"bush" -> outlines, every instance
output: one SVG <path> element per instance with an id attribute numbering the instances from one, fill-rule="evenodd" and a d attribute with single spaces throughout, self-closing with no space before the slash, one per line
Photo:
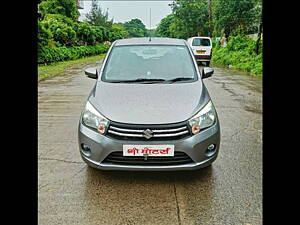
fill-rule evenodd
<path id="1" fill-rule="evenodd" d="M 73 20 L 63 15 L 59 14 L 46 14 L 43 21 L 53 23 L 51 22 L 57 21 L 65 24 L 72 27 L 76 24 Z"/>
<path id="2" fill-rule="evenodd" d="M 67 46 L 94 45 L 108 41 L 112 42 L 117 39 L 121 39 L 125 37 L 128 37 L 128 33 L 123 27 L 114 25 L 109 29 L 101 26 L 96 26 L 91 24 L 87 22 L 79 23 L 75 22 L 71 19 L 63 15 L 57 14 L 46 14 L 43 20 L 39 22 L 39 29 L 38 36 L 39 46 L 51 45 L 52 47 L 56 46 L 57 47 Z"/>
<path id="3" fill-rule="evenodd" d="M 38 22 L 38 42 L 39 46 L 44 46 L 48 45 L 48 43 L 52 38 L 53 36 L 50 30 L 46 28 L 43 24 L 44 23 Z"/>
<path id="4" fill-rule="evenodd" d="M 127 31 L 126 31 L 124 27 L 116 25 L 113 25 L 111 29 L 110 36 L 110 38 L 108 40 L 112 42 L 118 39 L 126 38 L 130 36 L 129 35 Z"/>
<path id="5" fill-rule="evenodd" d="M 78 24 L 77 32 L 77 36 L 79 40 L 80 41 L 81 41 L 86 45 L 91 45 L 95 44 L 97 33 L 96 29 L 93 26 L 86 22 L 85 22 Z"/>
<path id="6" fill-rule="evenodd" d="M 229 66 L 230 64 L 234 68 L 243 70 L 258 75 L 262 75 L 262 46 L 260 47 L 258 56 L 255 53 L 255 47 L 256 41 L 248 39 L 246 36 L 234 36 L 236 37 L 231 37 L 226 47 L 220 47 L 216 46 L 213 50 L 213 56 L 212 61 L 218 63 Z M 260 45 L 262 45 L 262 41 L 261 41 Z"/>
<path id="7" fill-rule="evenodd" d="M 57 21 L 54 22 L 53 21 L 49 27 L 53 35 L 53 40 L 60 43 L 60 44 L 68 46 L 74 45 L 76 41 L 76 33 L 73 28 L 61 22 Z"/>
<path id="8" fill-rule="evenodd" d="M 40 22 L 44 27 L 50 31 L 51 31 L 53 37 L 53 41 L 57 42 L 58 47 L 60 45 L 71 46 L 76 45 L 77 42 L 76 37 L 76 33 L 73 27 L 75 27 L 76 26 L 74 22 L 69 18 L 62 15 L 53 14 L 45 15 L 45 19 L 41 22 Z"/>
<path id="9" fill-rule="evenodd" d="M 110 46 L 109 45 L 101 44 L 97 44 L 99 45 L 91 46 L 82 46 L 66 47 L 62 47 L 54 48 L 49 46 L 45 46 L 39 49 L 38 54 L 38 62 L 39 64 L 46 63 L 50 63 L 68 60 L 72 60 L 80 58 L 85 56 L 101 54 L 107 52 Z"/>

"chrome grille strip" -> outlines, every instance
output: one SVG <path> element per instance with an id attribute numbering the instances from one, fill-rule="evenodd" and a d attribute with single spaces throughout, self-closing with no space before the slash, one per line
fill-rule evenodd
<path id="1" fill-rule="evenodd" d="M 187 129 L 186 125 L 185 127 L 181 127 L 172 129 L 167 129 L 155 130 L 155 129 L 151 131 L 158 133 L 162 133 L 173 132 L 182 130 L 186 130 Z"/>
<path id="2" fill-rule="evenodd" d="M 165 133 L 178 131 L 182 130 L 186 130 L 188 128 L 185 126 L 183 127 L 182 127 L 171 129 L 154 129 L 151 131 L 158 133 Z M 146 129 L 139 130 L 133 129 L 129 129 L 119 128 L 114 126 L 110 126 L 110 129 L 118 131 L 131 132 L 144 133 L 142 132 Z"/>
<path id="3" fill-rule="evenodd" d="M 189 132 L 187 129 L 186 131 L 184 131 L 176 133 L 162 134 L 153 134 L 153 137 L 168 137 L 179 136 L 185 134 Z"/>
<path id="4" fill-rule="evenodd" d="M 117 132 L 110 130 L 108 130 L 108 133 L 111 133 L 119 136 L 132 137 L 143 137 L 143 135 L 141 134 L 135 134 L 123 133 Z"/>
<path id="5" fill-rule="evenodd" d="M 122 139 L 129 140 L 127 139 L 137 140 L 141 139 L 143 140 L 147 138 L 147 139 L 152 140 L 165 139 L 165 140 L 180 137 L 181 138 L 190 135 L 190 131 L 188 126 L 187 124 L 183 122 L 178 124 L 173 124 L 151 125 L 138 125 L 132 124 L 134 125 L 126 124 L 120 124 L 113 122 L 109 126 L 107 131 L 107 135 L 118 139 Z M 149 129 L 151 132 L 152 137 L 148 138 L 146 136 L 148 135 L 144 132 Z"/>
<path id="6" fill-rule="evenodd" d="M 117 128 L 119 127 L 110 126 L 110 129 L 117 130 L 117 131 L 132 132 L 136 132 L 143 133 L 144 130 L 139 130 L 131 129 Z"/>
<path id="7" fill-rule="evenodd" d="M 176 133 L 162 134 L 153 134 L 153 137 L 168 137 L 179 136 L 185 134 L 189 132 L 188 130 L 180 132 Z M 123 133 L 122 133 L 110 130 L 108 130 L 108 133 L 110 133 L 120 136 L 137 137 L 145 137 L 141 134 L 137 134 Z"/>

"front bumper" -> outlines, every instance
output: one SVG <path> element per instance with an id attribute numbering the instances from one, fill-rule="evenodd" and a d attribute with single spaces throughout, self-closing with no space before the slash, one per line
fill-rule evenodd
<path id="1" fill-rule="evenodd" d="M 107 137 L 96 132 L 79 123 L 78 134 L 79 147 L 82 158 L 89 166 L 99 169 L 106 170 L 125 170 L 148 171 L 165 171 L 188 170 L 193 170 L 205 167 L 211 164 L 217 157 L 220 144 L 220 131 L 218 119 L 213 126 L 201 132 L 200 134 L 191 136 L 180 140 L 162 141 L 131 141 L 119 140 Z M 175 151 L 185 152 L 194 162 L 190 163 L 177 165 L 127 165 L 111 163 L 103 163 L 103 160 L 111 153 L 115 151 L 122 151 L 123 147 L 123 144 L 150 144 L 154 145 L 159 144 L 173 144 L 175 147 Z M 210 144 L 215 144 L 216 146 L 214 154 L 208 156 L 206 152 L 207 149 Z M 84 154 L 82 150 L 82 144 L 90 147 L 91 151 L 89 155 Z"/>
<path id="2" fill-rule="evenodd" d="M 196 60 L 197 61 L 201 61 L 205 62 L 206 61 L 210 61 L 211 59 L 211 55 L 194 55 L 194 56 Z"/>

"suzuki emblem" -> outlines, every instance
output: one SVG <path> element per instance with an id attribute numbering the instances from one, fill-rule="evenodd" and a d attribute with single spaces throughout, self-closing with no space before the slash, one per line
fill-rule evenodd
<path id="1" fill-rule="evenodd" d="M 153 131 L 149 130 L 151 129 L 146 129 L 148 130 L 143 131 L 143 136 L 147 139 L 149 139 L 153 137 Z"/>

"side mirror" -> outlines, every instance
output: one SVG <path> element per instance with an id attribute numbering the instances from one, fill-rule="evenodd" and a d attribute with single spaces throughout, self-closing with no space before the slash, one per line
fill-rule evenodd
<path id="1" fill-rule="evenodd" d="M 212 76 L 214 72 L 214 69 L 210 67 L 204 67 L 202 71 L 202 79 L 204 79 Z"/>
<path id="2" fill-rule="evenodd" d="M 86 76 L 93 79 L 97 79 L 98 78 L 98 74 L 97 69 L 96 67 L 90 67 L 92 68 L 88 68 L 84 71 Z"/>

